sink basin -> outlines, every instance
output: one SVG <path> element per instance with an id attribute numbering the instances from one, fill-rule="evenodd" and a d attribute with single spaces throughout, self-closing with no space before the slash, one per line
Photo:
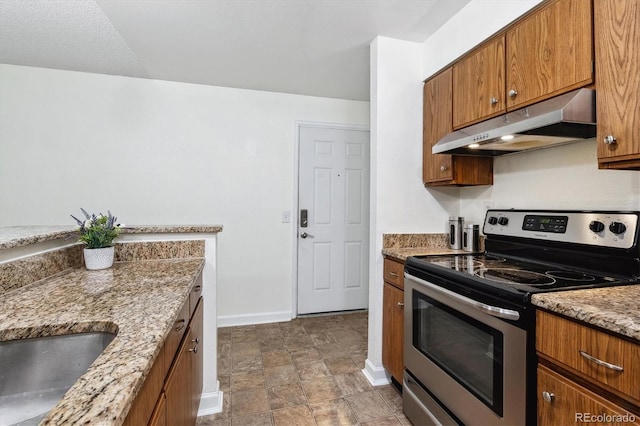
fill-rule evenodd
<path id="1" fill-rule="evenodd" d="M 66 392 L 89 367 L 114 338 L 115 334 L 103 332 L 91 332 L 0 342 L 0 425 L 37 425 L 60 400 Z"/>

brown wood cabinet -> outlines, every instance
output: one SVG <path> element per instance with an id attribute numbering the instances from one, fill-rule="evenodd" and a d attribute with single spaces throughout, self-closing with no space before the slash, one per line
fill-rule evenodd
<path id="1" fill-rule="evenodd" d="M 404 272 L 404 263 L 387 258 L 384 258 L 384 274 L 385 280 L 383 292 L 383 325 L 382 348 L 382 359 L 383 365 L 391 375 L 398 383 L 402 383 L 403 367 L 404 301 L 404 279 L 402 273 L 398 274 L 398 271 Z"/>
<path id="2" fill-rule="evenodd" d="M 481 157 L 455 156 L 443 154 L 432 154 L 432 147 L 443 137 L 452 131 L 452 80 L 453 70 L 449 68 L 431 79 L 425 82 L 423 95 L 423 182 L 428 186 L 445 185 L 489 185 L 493 183 L 493 159 Z"/>
<path id="3" fill-rule="evenodd" d="M 592 6 L 590 0 L 555 0 L 548 3 L 508 29 L 506 35 L 506 85 L 507 109 L 512 110 L 591 84 L 594 80 L 593 65 L 593 45 Z"/>
<path id="4" fill-rule="evenodd" d="M 578 423 L 576 419 L 577 413 L 616 415 L 632 414 L 636 422 L 640 421 L 640 345 L 625 339 L 595 329 L 583 324 L 540 310 L 536 314 L 536 348 L 540 363 L 538 367 L 538 424 L 543 425 L 571 424 Z"/>
<path id="5" fill-rule="evenodd" d="M 640 169 L 640 4 L 637 0 L 624 0 L 620 1 L 594 1 L 594 17 L 597 103 L 597 148 L 599 169 Z"/>
<path id="6" fill-rule="evenodd" d="M 201 345 L 203 321 L 203 304 L 201 298 L 193 315 L 187 335 L 183 340 L 173 365 L 167 377 L 164 388 L 166 396 L 166 422 L 170 425 L 192 425 L 196 423 L 198 407 L 202 388 L 202 362 L 203 364 Z"/>
<path id="7" fill-rule="evenodd" d="M 167 338 L 126 418 L 124 424 L 135 426 L 148 424 L 153 425 L 195 425 L 203 383 L 203 359 L 202 355 L 203 321 L 203 301 L 201 295 L 201 276 L 190 296 L 185 302 L 175 321 Z"/>
<path id="8" fill-rule="evenodd" d="M 587 423 L 592 423 L 589 418 L 599 416 L 611 416 L 611 418 L 628 419 L 624 421 L 600 421 L 599 424 L 639 424 L 640 416 L 636 416 L 625 409 L 613 403 L 546 367 L 539 365 L 537 375 L 537 385 L 540 392 L 546 392 L 546 400 L 542 397 L 538 399 L 538 425 L 547 425 L 551 426 Z M 636 421 L 630 421 L 634 416 Z"/>
<path id="9" fill-rule="evenodd" d="M 453 128 L 458 129 L 505 112 L 506 108 L 505 95 L 505 37 L 503 35 L 484 43 L 478 48 L 453 65 Z"/>

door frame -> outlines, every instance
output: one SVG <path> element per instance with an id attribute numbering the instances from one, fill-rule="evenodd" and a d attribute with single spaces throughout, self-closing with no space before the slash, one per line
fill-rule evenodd
<path id="1" fill-rule="evenodd" d="M 299 174 L 300 128 L 306 127 L 345 130 L 366 131 L 370 133 L 370 125 L 358 125 L 338 123 L 309 121 L 300 121 L 296 120 L 294 123 L 294 128 L 293 171 L 293 177 L 292 181 L 293 191 L 291 214 L 291 238 L 292 242 L 291 275 L 292 288 L 291 289 L 291 319 L 296 318 L 298 313 L 297 308 L 298 286 L 298 246 L 299 242 L 298 235 L 298 227 L 299 223 L 298 210 Z M 369 167 L 371 159 L 371 153 L 369 149 Z M 371 181 L 371 173 L 369 173 L 369 184 Z M 371 147 L 371 138 L 369 138 L 369 147 Z M 368 190 L 371 191 L 370 185 Z"/>

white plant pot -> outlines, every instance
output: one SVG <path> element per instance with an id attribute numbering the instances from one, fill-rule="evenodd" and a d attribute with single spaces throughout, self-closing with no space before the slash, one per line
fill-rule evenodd
<path id="1" fill-rule="evenodd" d="M 114 258 L 114 247 L 112 246 L 110 247 L 94 249 L 84 248 L 84 257 L 86 269 L 91 270 L 97 270 L 110 268 L 113 264 Z"/>

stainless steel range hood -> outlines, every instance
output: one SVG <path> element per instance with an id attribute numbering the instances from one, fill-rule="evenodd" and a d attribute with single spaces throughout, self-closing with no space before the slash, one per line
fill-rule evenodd
<path id="1" fill-rule="evenodd" d="M 580 140 L 596 137 L 595 91 L 590 89 L 579 89 L 573 91 L 456 131 L 442 138 L 432 149 L 433 153 L 480 156 L 494 156 L 554 146 Z"/>

